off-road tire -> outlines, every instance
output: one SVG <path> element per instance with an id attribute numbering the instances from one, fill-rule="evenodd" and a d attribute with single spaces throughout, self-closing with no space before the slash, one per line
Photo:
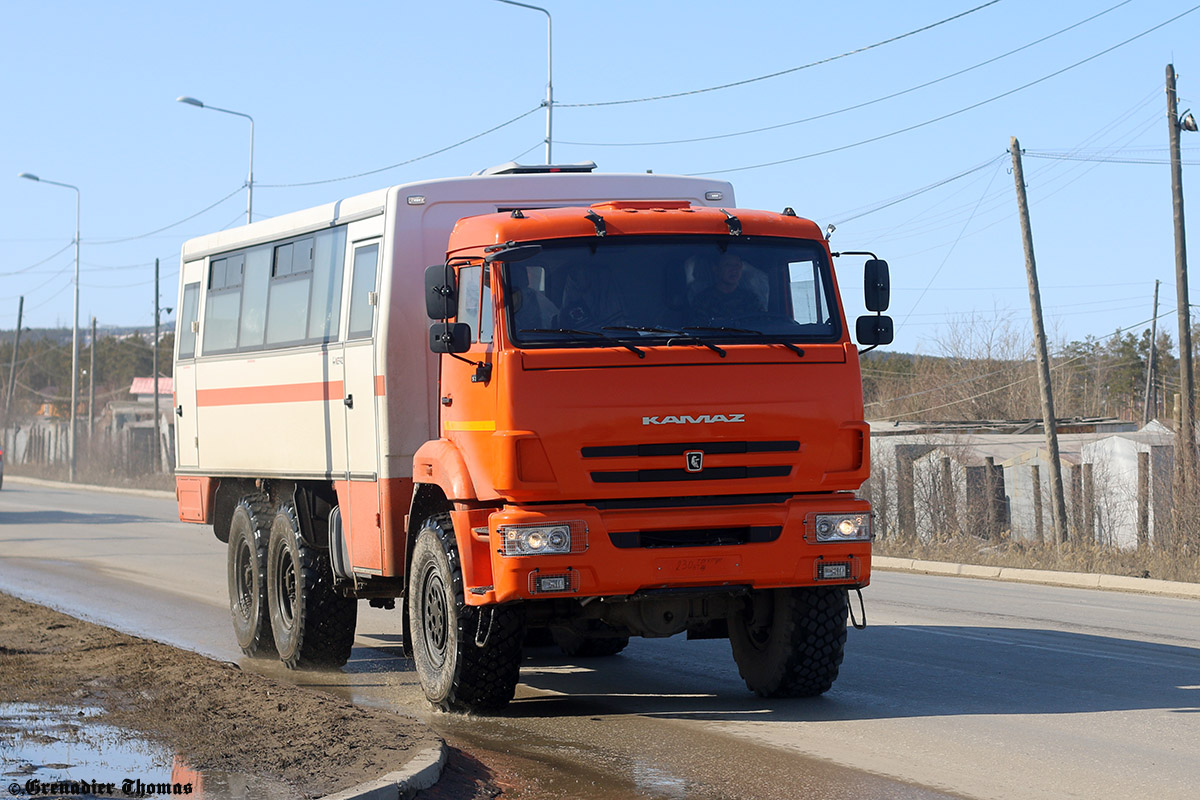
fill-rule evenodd
<path id="1" fill-rule="evenodd" d="M 232 514 L 228 544 L 227 574 L 231 616 L 238 645 L 247 656 L 256 657 L 274 656 L 276 652 L 268 609 L 266 567 L 271 517 L 269 504 L 263 496 L 252 495 L 240 499 Z"/>
<path id="2" fill-rule="evenodd" d="M 594 658 L 614 656 L 626 648 L 630 640 L 630 636 L 609 636 L 589 637 L 567 627 L 551 627 L 551 631 L 554 641 L 565 655 L 578 658 Z M 588 627 L 612 630 L 600 622 L 595 622 Z"/>
<path id="3" fill-rule="evenodd" d="M 417 536 L 410 569 L 407 601 L 414 662 L 422 688 L 432 704 L 445 711 L 497 711 L 512 701 L 518 680 L 524 629 L 524 609 L 519 605 L 476 607 L 466 605 L 461 564 L 449 515 L 441 514 L 425 520 Z M 475 644 L 482 624 L 485 644 L 481 647 Z"/>
<path id="4" fill-rule="evenodd" d="M 813 697 L 828 691 L 836 680 L 843 658 L 847 632 L 848 601 L 845 589 L 838 588 L 761 590 L 754 592 L 743 608 L 729 617 L 729 632 L 732 651 L 741 676 L 752 691 L 762 697 Z"/>
<path id="5" fill-rule="evenodd" d="M 277 508 L 271 524 L 267 557 L 267 592 L 274 642 L 281 661 L 290 669 L 335 668 L 344 665 L 349 659 L 353 644 L 357 615 L 357 601 L 343 596 L 335 590 L 327 551 L 315 548 L 304 541 L 293 502 L 289 498 Z"/>

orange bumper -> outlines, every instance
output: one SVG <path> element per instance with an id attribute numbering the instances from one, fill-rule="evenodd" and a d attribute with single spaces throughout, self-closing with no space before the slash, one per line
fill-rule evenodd
<path id="1" fill-rule="evenodd" d="M 870 504 L 852 497 L 824 495 L 793 498 L 781 504 L 689 508 L 600 510 L 588 505 L 565 505 L 533 509 L 508 505 L 498 511 L 483 509 L 453 513 L 463 561 L 467 604 L 474 605 L 554 598 L 630 595 L 648 589 L 736 586 L 770 588 L 822 585 L 866 586 L 870 578 L 870 541 L 817 542 L 815 514 L 870 514 Z M 567 524 L 572 528 L 572 553 L 506 556 L 500 527 Z"/>

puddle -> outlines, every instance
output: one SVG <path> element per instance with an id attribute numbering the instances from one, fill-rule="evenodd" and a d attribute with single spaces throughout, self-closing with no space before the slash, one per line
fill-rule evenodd
<path id="1" fill-rule="evenodd" d="M 247 775 L 195 770 L 167 747 L 140 738 L 129 731 L 99 722 L 100 708 L 72 708 L 0 703 L 0 793 L 13 797 L 122 797 L 133 798 L 185 796 L 194 800 L 248 800 L 266 797 L 270 800 L 289 800 L 300 796 L 296 790 Z"/>

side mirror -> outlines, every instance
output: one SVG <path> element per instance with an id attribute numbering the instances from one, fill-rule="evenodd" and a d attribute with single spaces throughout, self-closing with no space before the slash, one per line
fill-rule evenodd
<path id="1" fill-rule="evenodd" d="M 471 326 L 466 323 L 447 323 L 443 322 L 430 325 L 430 350 L 435 353 L 448 353 L 452 354 L 466 352 L 471 347 Z"/>
<path id="2" fill-rule="evenodd" d="M 888 316 L 877 315 L 875 316 L 862 316 L 857 319 L 856 326 L 856 337 L 859 344 L 872 346 L 872 347 L 891 344 L 894 337 L 894 327 L 892 318 Z"/>
<path id="3" fill-rule="evenodd" d="M 890 279 L 887 261 L 876 259 L 872 259 L 865 262 L 864 271 L 864 287 L 865 303 L 867 310 L 874 312 L 886 311 L 890 303 Z"/>
<path id="4" fill-rule="evenodd" d="M 427 314 L 429 318 L 434 320 L 445 319 L 455 314 L 457 309 L 457 289 L 454 269 L 443 264 L 428 266 L 425 272 L 425 294 Z"/>
<path id="5" fill-rule="evenodd" d="M 490 264 L 496 262 L 510 263 L 525 260 L 534 256 L 542 251 L 542 245 L 525 245 L 505 248 L 488 254 L 484 259 L 485 263 Z"/>

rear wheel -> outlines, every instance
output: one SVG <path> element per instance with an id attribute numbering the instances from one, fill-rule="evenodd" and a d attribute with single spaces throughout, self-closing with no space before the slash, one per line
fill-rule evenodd
<path id="1" fill-rule="evenodd" d="M 449 516 L 444 514 L 426 520 L 417 536 L 409 576 L 407 604 L 414 662 L 423 689 L 430 702 L 444 710 L 471 711 L 492 711 L 500 709 L 512 700 L 518 679 L 524 630 L 524 610 L 519 606 L 472 607 L 465 604 L 462 571 Z"/>
<path id="2" fill-rule="evenodd" d="M 751 690 L 763 697 L 808 697 L 822 694 L 832 687 L 842 662 L 847 634 L 848 602 L 845 588 L 759 590 L 753 592 L 745 606 L 729 618 L 729 632 L 732 651 L 741 675 Z"/>
<path id="3" fill-rule="evenodd" d="M 287 667 L 294 669 L 343 666 L 349 659 L 355 634 L 357 608 L 356 600 L 341 596 L 333 587 L 333 575 L 327 552 L 311 546 L 303 540 L 294 504 L 288 499 L 277 509 L 271 525 L 267 561 L 268 603 L 274 640 L 280 658 Z"/>
<path id="4" fill-rule="evenodd" d="M 246 655 L 254 657 L 275 655 L 275 650 L 268 609 L 266 572 L 268 541 L 270 526 L 269 506 L 261 496 L 247 496 L 239 501 L 232 514 L 228 544 L 228 583 L 232 621 L 238 644 Z"/>

